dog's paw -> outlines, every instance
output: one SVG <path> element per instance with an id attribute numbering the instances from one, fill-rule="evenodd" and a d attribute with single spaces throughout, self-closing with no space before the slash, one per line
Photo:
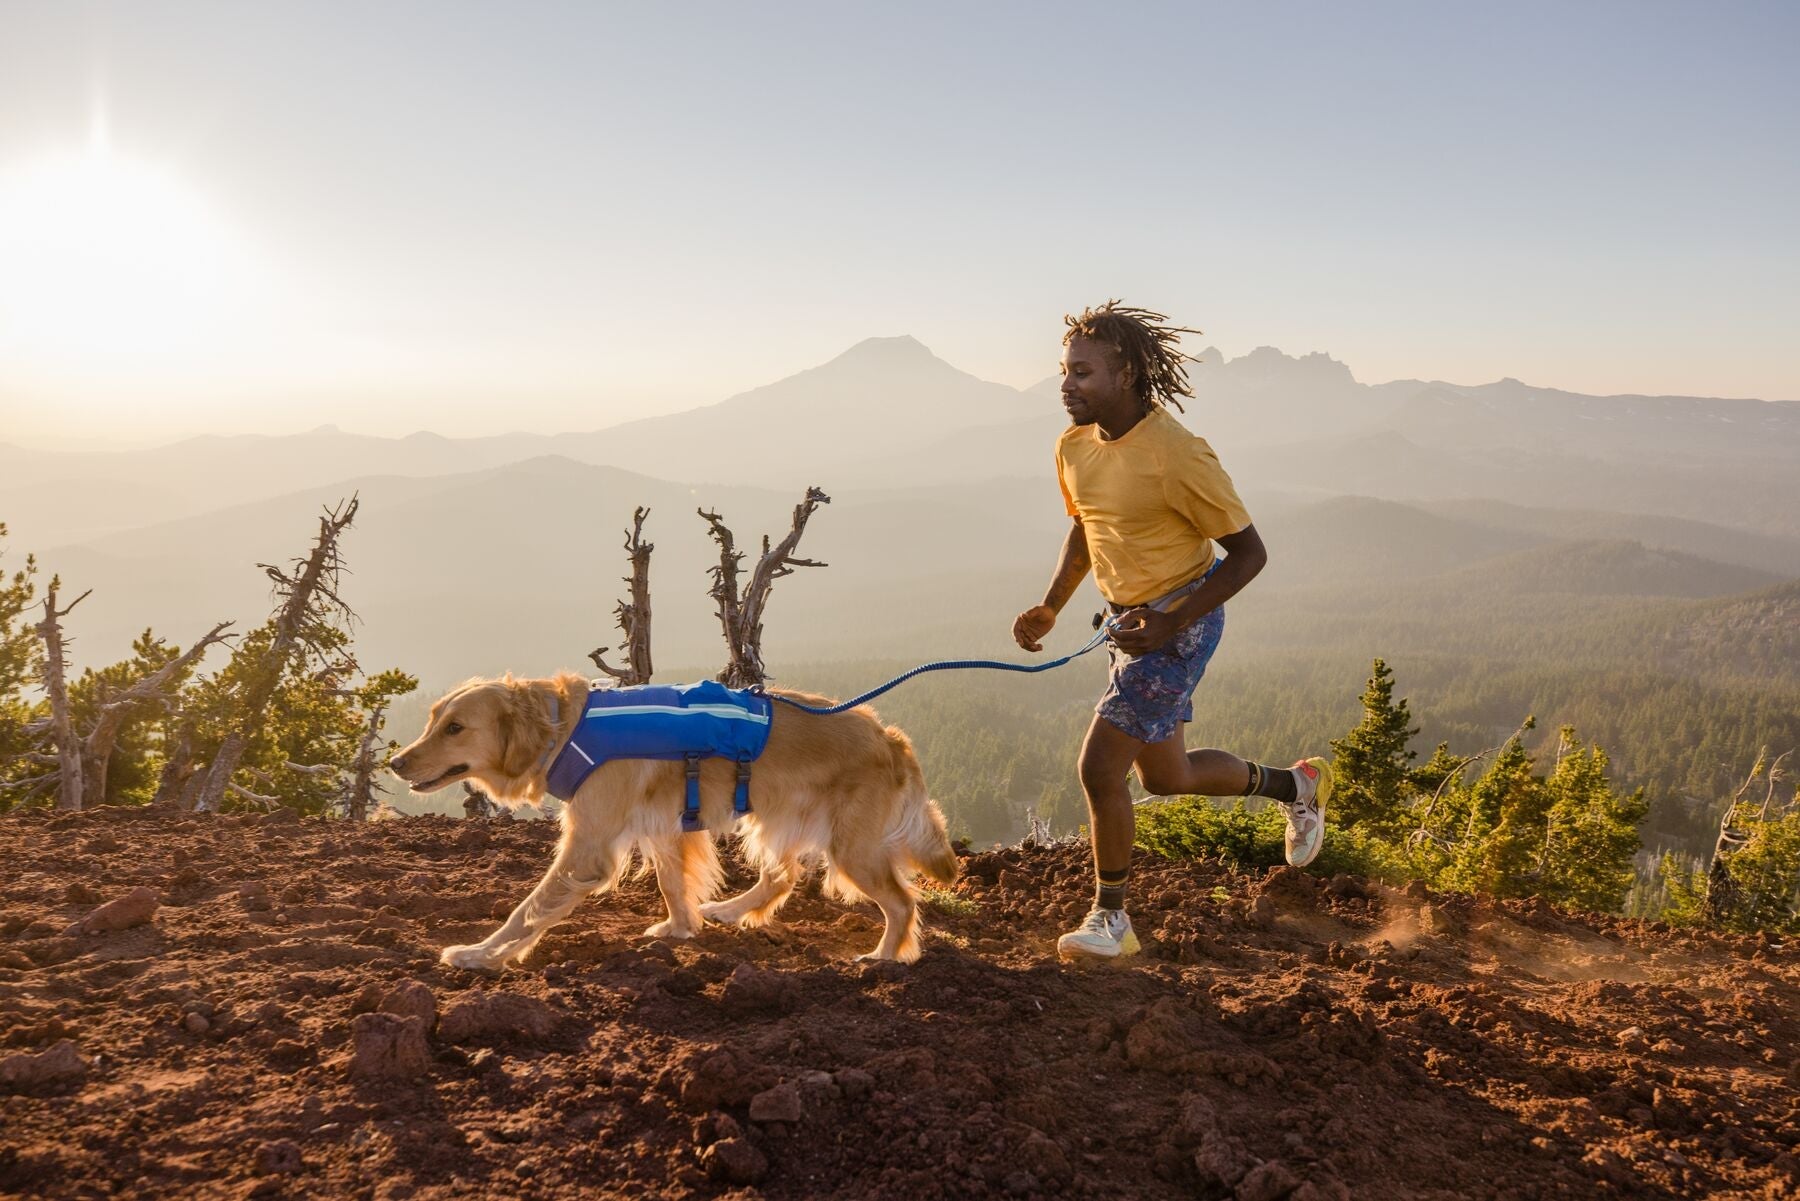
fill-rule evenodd
<path id="1" fill-rule="evenodd" d="M 686 940 L 694 937 L 695 931 L 685 925 L 678 925 L 671 920 L 666 919 L 647 928 L 642 937 L 653 939 L 665 939 Z"/>
<path id="2" fill-rule="evenodd" d="M 719 901 L 705 903 L 699 906 L 699 912 L 703 919 L 724 925 L 733 925 L 738 923 L 742 917 L 739 908 L 733 901 Z"/>
<path id="3" fill-rule="evenodd" d="M 445 965 L 467 970 L 495 972 L 500 971 L 505 965 L 504 958 L 478 945 L 444 947 L 439 959 Z"/>

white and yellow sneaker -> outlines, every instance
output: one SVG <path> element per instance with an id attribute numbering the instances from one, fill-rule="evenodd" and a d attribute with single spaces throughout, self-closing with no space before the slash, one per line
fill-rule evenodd
<path id="1" fill-rule="evenodd" d="M 1305 866 L 1314 860 L 1322 847 L 1325 828 L 1324 809 L 1333 788 L 1333 774 L 1329 763 L 1319 756 L 1298 761 L 1293 766 L 1297 784 L 1297 796 L 1293 802 L 1277 802 L 1286 815 L 1285 852 L 1287 863 L 1296 866 Z"/>
<path id="2" fill-rule="evenodd" d="M 1089 912 L 1077 929 L 1061 936 L 1057 944 L 1059 956 L 1065 959 L 1114 959 L 1135 955 L 1140 949 L 1140 944 L 1132 929 L 1129 917 L 1123 910 L 1096 908 Z"/>

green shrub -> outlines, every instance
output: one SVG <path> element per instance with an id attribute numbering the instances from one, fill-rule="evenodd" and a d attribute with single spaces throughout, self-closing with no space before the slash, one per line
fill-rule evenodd
<path id="1" fill-rule="evenodd" d="M 1137 843 L 1146 850 L 1169 859 L 1213 858 L 1234 869 L 1262 869 L 1285 864 L 1285 818 L 1278 808 L 1270 804 L 1251 811 L 1240 799 L 1227 808 L 1202 797 L 1179 797 L 1140 806 L 1137 817 Z M 1415 876 L 1399 849 L 1361 828 L 1330 827 L 1319 855 L 1307 870 L 1320 875 L 1350 874 L 1399 883 Z"/>
<path id="2" fill-rule="evenodd" d="M 1168 859 L 1215 858 L 1230 867 L 1241 869 L 1275 866 L 1284 862 L 1284 818 L 1273 806 L 1250 811 L 1241 800 L 1225 809 L 1198 797 L 1179 797 L 1138 807 L 1135 841 L 1147 850 Z"/>

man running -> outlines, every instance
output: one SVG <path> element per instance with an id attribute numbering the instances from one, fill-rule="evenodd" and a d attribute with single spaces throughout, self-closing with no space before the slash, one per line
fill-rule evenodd
<path id="1" fill-rule="evenodd" d="M 1185 724 L 1192 719 L 1191 697 L 1224 631 L 1223 603 L 1250 582 L 1266 564 L 1266 551 L 1229 477 L 1205 440 L 1188 432 L 1164 407 L 1192 395 L 1179 335 L 1199 331 L 1167 326 L 1164 315 L 1111 302 L 1066 319 L 1061 394 L 1072 425 L 1058 440 L 1055 462 L 1071 526 L 1044 601 L 1017 616 L 1012 630 L 1018 645 L 1034 653 L 1089 570 L 1118 620 L 1110 649 L 1109 679 L 1080 751 L 1079 774 L 1089 807 L 1097 882 L 1094 906 L 1080 926 L 1057 941 L 1060 956 L 1112 958 L 1134 954 L 1140 947 L 1124 909 L 1136 821 L 1126 775 L 1135 764 L 1143 788 L 1155 795 L 1264 796 L 1286 813 L 1286 858 L 1295 866 L 1310 863 L 1320 849 L 1332 776 L 1324 758 L 1307 758 L 1287 770 L 1256 764 L 1216 749 L 1185 750 Z"/>

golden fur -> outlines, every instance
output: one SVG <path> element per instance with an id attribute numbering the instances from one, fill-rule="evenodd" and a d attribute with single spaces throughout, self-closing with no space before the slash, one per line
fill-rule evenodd
<path id="1" fill-rule="evenodd" d="M 656 876 L 668 917 L 648 928 L 646 936 L 686 939 L 706 920 L 749 927 L 768 922 L 802 879 L 805 856 L 824 855 L 827 890 L 846 901 L 868 897 L 882 909 L 887 924 L 879 945 L 865 957 L 912 962 L 921 954 L 921 926 L 912 876 L 919 871 L 948 884 L 958 870 L 941 812 L 930 798 L 907 736 L 883 724 L 867 706 L 825 717 L 777 705 L 766 750 L 753 767 L 750 814 L 737 824 L 747 858 L 761 870 L 757 883 L 736 897 L 712 901 L 723 881 L 712 834 L 733 827 L 734 764 L 717 759 L 702 761 L 702 817 L 711 834 L 684 836 L 679 825 L 686 790 L 683 763 L 616 759 L 593 771 L 562 811 L 562 837 L 554 860 L 542 880 L 499 928 L 479 944 L 446 947 L 440 958 L 451 966 L 494 970 L 519 959 L 588 894 L 617 884 L 636 849 Z M 423 735 L 391 760 L 394 771 L 421 792 L 471 778 L 496 801 L 514 806 L 542 801 L 550 757 L 574 729 L 588 682 L 565 672 L 552 679 L 470 680 L 435 703 Z M 551 722 L 552 696 L 560 698 L 558 723 Z M 822 699 L 788 691 L 793 698 L 821 705 Z"/>

